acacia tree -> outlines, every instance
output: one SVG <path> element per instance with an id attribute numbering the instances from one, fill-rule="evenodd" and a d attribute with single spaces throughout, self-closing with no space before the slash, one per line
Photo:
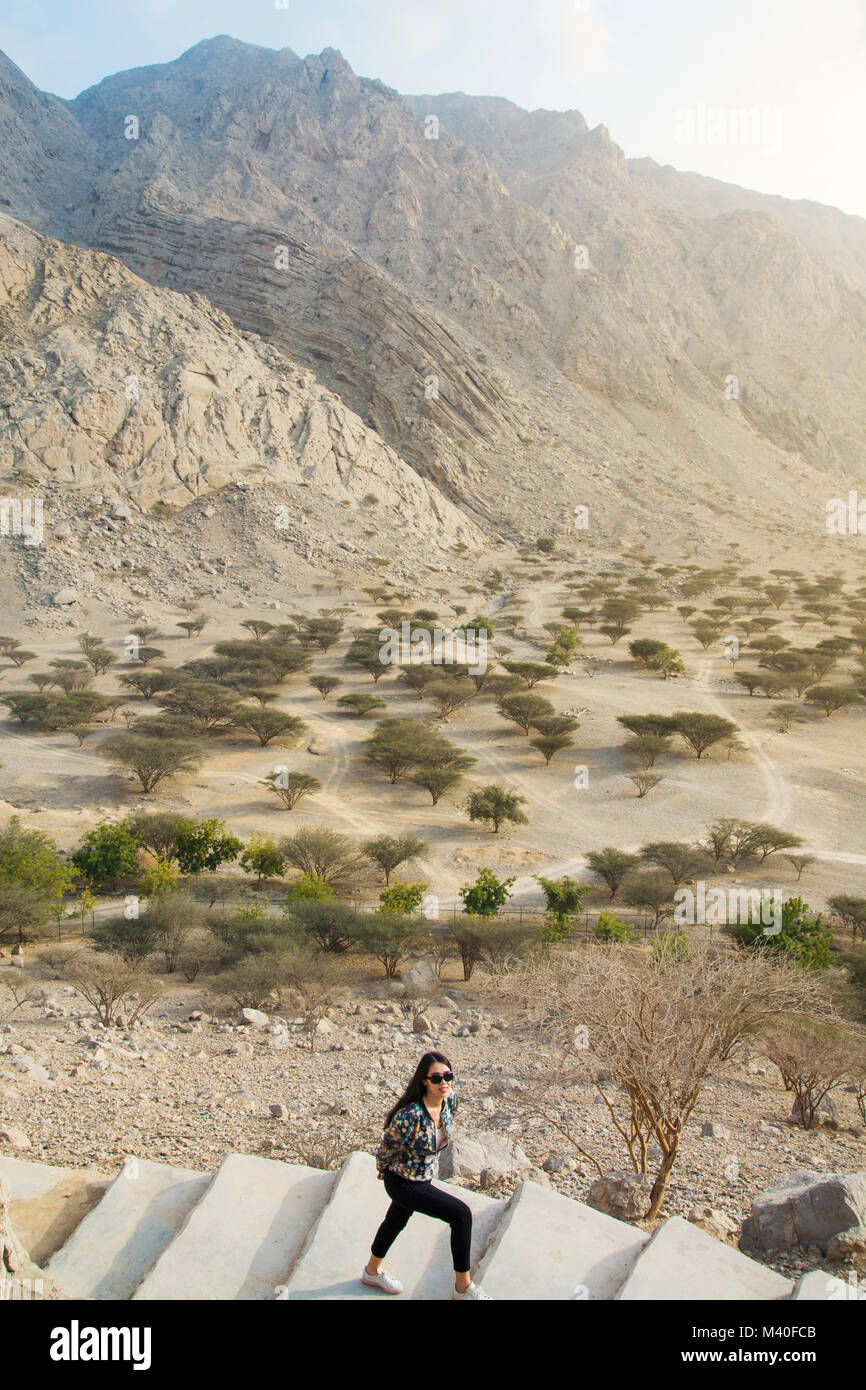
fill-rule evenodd
<path id="1" fill-rule="evenodd" d="M 558 668 L 553 664 L 524 661 L 503 661 L 502 665 L 506 672 L 517 677 L 527 689 L 531 689 L 541 681 L 555 678 L 558 674 Z"/>
<path id="2" fill-rule="evenodd" d="M 719 716 L 698 711 L 686 711 L 674 716 L 676 724 L 675 732 L 691 747 L 699 760 L 707 749 L 724 739 L 732 737 L 739 733 L 739 728 L 735 723 Z"/>
<path id="3" fill-rule="evenodd" d="M 850 687 L 831 685 L 816 685 L 809 689 L 806 695 L 806 701 L 823 709 L 827 718 L 840 709 L 847 708 L 861 702 L 863 698 L 859 691 Z"/>
<path id="4" fill-rule="evenodd" d="M 309 684 L 319 691 L 322 699 L 326 699 L 329 693 L 343 682 L 339 677 L 335 677 L 323 675 L 311 677 Z"/>
<path id="5" fill-rule="evenodd" d="M 426 790 L 430 793 L 432 804 L 437 805 L 443 794 L 459 783 L 462 779 L 462 772 L 455 767 L 435 767 L 427 765 L 423 765 L 410 775 L 409 780 Z M 467 760 L 474 763 L 474 759 Z"/>
<path id="6" fill-rule="evenodd" d="M 543 696 L 528 694 L 507 695 L 498 700 L 496 708 L 501 717 L 516 724 L 528 736 L 530 728 L 534 726 L 538 719 L 556 716 L 552 703 Z"/>
<path id="7" fill-rule="evenodd" d="M 614 899 L 621 884 L 627 875 L 640 865 L 639 855 L 612 847 L 607 847 L 601 850 L 589 852 L 586 857 L 588 867 L 605 882 L 610 892 L 610 899 Z"/>
<path id="8" fill-rule="evenodd" d="M 293 772 L 287 773 L 280 769 L 275 769 L 261 784 L 276 794 L 286 809 L 292 810 L 303 796 L 321 790 L 321 782 L 314 776 L 301 772 Z"/>
<path id="9" fill-rule="evenodd" d="M 565 955 L 535 957 L 498 980 L 498 994 L 534 1026 L 543 1045 L 555 1048 L 551 1064 L 519 1101 L 550 1123 L 604 1174 L 600 1160 L 586 1148 L 573 1120 L 582 1107 L 577 1087 L 587 1078 L 595 1087 L 636 1173 L 647 1174 L 652 1140 L 661 1150 L 644 1218 L 657 1217 L 686 1127 L 708 1079 L 717 1074 L 737 1040 L 754 1034 L 784 1015 L 827 1012 L 818 981 L 793 965 L 692 943 L 687 951 L 658 951 L 649 956 L 612 945 L 589 945 Z"/>
<path id="10" fill-rule="evenodd" d="M 858 931 L 866 941 L 866 898 L 843 894 L 831 896 L 828 900 L 828 905 L 839 917 L 844 925 L 852 930 L 852 945 L 856 943 L 856 939 Z M 785 856 L 789 861 L 793 862 L 792 856 Z"/>
<path id="11" fill-rule="evenodd" d="M 307 727 L 299 717 L 286 714 L 280 711 L 267 709 L 247 711 L 237 722 L 244 728 L 255 734 L 261 746 L 266 746 L 275 739 L 296 739 Z"/>
<path id="12" fill-rule="evenodd" d="M 355 842 L 344 835 L 327 827 L 302 826 L 290 837 L 283 839 L 280 843 L 280 851 L 285 862 L 303 873 L 308 874 L 336 888 L 341 887 L 358 873 L 362 865 L 362 860 Z"/>
<path id="13" fill-rule="evenodd" d="M 527 798 L 508 791 L 499 784 L 489 784 L 478 790 L 470 793 L 467 803 L 467 810 L 471 821 L 480 821 L 492 824 L 494 833 L 499 833 L 502 823 L 528 824 L 528 818 L 520 808 L 527 803 Z"/>
<path id="14" fill-rule="evenodd" d="M 429 852 L 429 844 L 417 835 L 408 834 L 393 836 L 382 834 L 364 842 L 361 847 L 364 857 L 381 869 L 385 877 L 386 888 L 390 883 L 390 874 L 402 864 L 418 859 L 426 858 Z"/>
<path id="15" fill-rule="evenodd" d="M 138 779 L 143 793 L 148 794 L 164 780 L 199 769 L 203 756 L 199 745 L 188 740 L 175 738 L 152 738 L 130 733 L 126 734 L 119 733 L 109 736 L 96 751 L 119 769 L 132 772 Z"/>
<path id="16" fill-rule="evenodd" d="M 671 741 L 670 735 L 661 735 L 647 733 L 633 736 L 625 740 L 623 746 L 625 750 L 636 755 L 644 768 L 651 768 L 659 756 L 670 751 Z"/>
<path id="17" fill-rule="evenodd" d="M 377 708 L 386 708 L 386 702 L 380 698 L 370 694 L 356 693 L 351 693 L 337 699 L 336 705 L 347 713 L 357 717 L 362 718 Z"/>
<path id="18" fill-rule="evenodd" d="M 402 718 L 382 719 L 364 746 L 363 756 L 387 774 L 392 784 L 420 766 L 454 767 L 464 755 L 440 733 L 417 720 Z"/>
<path id="19" fill-rule="evenodd" d="M 708 872 L 711 867 L 711 859 L 701 847 L 681 842 L 653 842 L 643 847 L 640 852 L 644 864 L 667 871 L 670 875 L 674 886 L 693 879 L 702 873 Z"/>
<path id="20" fill-rule="evenodd" d="M 568 734 L 543 734 L 529 740 L 530 744 L 541 753 L 545 761 L 545 766 L 549 767 L 552 757 L 558 752 L 574 745 L 574 739 Z"/>

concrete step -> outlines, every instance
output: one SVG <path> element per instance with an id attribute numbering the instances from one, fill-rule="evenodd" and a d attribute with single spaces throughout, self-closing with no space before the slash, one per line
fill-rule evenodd
<path id="1" fill-rule="evenodd" d="M 492 1299 L 528 1300 L 614 1299 L 649 1239 L 644 1232 L 563 1195 L 524 1180 L 517 1187 L 475 1277 Z"/>
<path id="2" fill-rule="evenodd" d="M 66 1241 L 79 1223 L 102 1198 L 112 1180 L 94 1169 L 74 1169 L 5 1157 L 0 1159 L 0 1171 L 10 1190 L 10 1214 L 15 1231 L 34 1263 L 44 1268 L 48 1260 Z"/>
<path id="3" fill-rule="evenodd" d="M 727 1300 L 765 1300 L 788 1299 L 794 1283 L 722 1242 L 680 1217 L 671 1217 L 657 1229 L 636 1262 L 618 1296 L 622 1301 Z"/>
<path id="4" fill-rule="evenodd" d="M 362 1271 L 369 1257 L 371 1243 L 390 1203 L 382 1183 L 377 1180 L 375 1159 L 369 1154 L 355 1151 L 344 1161 L 328 1205 L 323 1210 L 286 1285 L 286 1299 L 375 1299 L 386 1301 L 393 1296 L 361 1283 Z M 415 1213 L 390 1250 L 383 1263 L 404 1285 L 403 1299 L 449 1299 L 454 1280 L 448 1224 Z M 436 1187 L 465 1201 L 473 1212 L 472 1256 L 473 1269 L 505 1210 L 505 1203 L 437 1179 Z"/>
<path id="5" fill-rule="evenodd" d="M 261 1300 L 272 1298 L 276 1287 L 285 1283 L 309 1231 L 329 1197 L 335 1178 L 335 1173 L 258 1157 L 231 1154 L 224 1160 L 208 1188 L 134 1295 L 134 1300 Z"/>
<path id="6" fill-rule="evenodd" d="M 210 1175 L 133 1158 L 128 1160 L 97 1206 L 84 1218 L 59 1251 L 49 1260 L 47 1271 L 69 1297 L 103 1300 L 129 1300 L 212 1182 Z"/>

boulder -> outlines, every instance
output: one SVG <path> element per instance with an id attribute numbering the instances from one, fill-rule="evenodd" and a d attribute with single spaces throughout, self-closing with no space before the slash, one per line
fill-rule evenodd
<path id="1" fill-rule="evenodd" d="M 829 1093 L 821 1099 L 815 1111 L 813 1127 L 824 1126 L 832 1128 L 838 1128 L 840 1122 L 837 1110 Z M 800 1126 L 804 1122 L 799 1098 L 795 1097 L 789 1119 Z"/>
<path id="2" fill-rule="evenodd" d="M 649 1207 L 653 1180 L 649 1175 L 618 1171 L 598 1178 L 591 1184 L 586 1200 L 588 1205 L 606 1214 L 621 1220 L 635 1220 L 644 1216 Z"/>
<path id="3" fill-rule="evenodd" d="M 520 1147 L 510 1138 L 491 1131 L 476 1131 L 472 1134 L 461 1134 L 454 1138 L 448 1146 L 439 1153 L 439 1175 L 443 1180 L 465 1178 L 480 1180 L 481 1174 L 486 1171 L 493 1178 L 528 1178 L 533 1168 L 532 1162 Z"/>
<path id="4" fill-rule="evenodd" d="M 753 1199 L 751 1213 L 743 1224 L 739 1243 L 741 1248 L 767 1252 L 782 1250 L 794 1245 L 813 1245 L 825 1252 L 832 1237 L 854 1229 L 866 1229 L 866 1171 L 847 1174 L 824 1174 L 808 1170 L 801 1170 L 780 1179 Z"/>
<path id="5" fill-rule="evenodd" d="M 64 587 L 55 593 L 52 600 L 53 605 L 59 607 L 65 607 L 77 602 L 79 596 L 78 590 L 72 587 Z"/>
<path id="6" fill-rule="evenodd" d="M 432 1024 L 428 1016 L 422 1013 L 415 1016 L 413 1023 L 413 1033 L 426 1033 L 432 1031 Z"/>
<path id="7" fill-rule="evenodd" d="M 439 990 L 442 984 L 428 960 L 422 958 L 414 963 L 410 968 L 405 971 L 402 977 L 402 982 L 406 988 Z"/>
<path id="8" fill-rule="evenodd" d="M 263 1027 L 267 1025 L 269 1021 L 269 1016 L 265 1013 L 257 1009 L 249 1008 L 242 1008 L 238 1017 L 238 1024 L 255 1027 Z"/>

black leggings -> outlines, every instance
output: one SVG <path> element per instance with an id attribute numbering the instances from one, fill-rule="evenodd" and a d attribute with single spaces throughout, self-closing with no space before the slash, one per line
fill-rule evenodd
<path id="1" fill-rule="evenodd" d="M 454 1271 L 462 1273 L 469 1271 L 472 1222 L 471 1209 L 465 1202 L 433 1186 L 430 1181 L 410 1181 L 388 1169 L 384 1176 L 384 1185 L 391 1204 L 371 1246 L 371 1254 L 378 1259 L 382 1259 L 415 1211 L 448 1223 L 451 1229 L 450 1240 Z"/>

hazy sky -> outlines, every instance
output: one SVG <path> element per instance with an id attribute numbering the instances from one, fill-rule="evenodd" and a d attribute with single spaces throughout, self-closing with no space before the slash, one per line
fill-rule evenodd
<path id="1" fill-rule="evenodd" d="M 301 55 L 337 47 L 355 70 L 406 93 L 457 91 L 504 96 L 527 108 L 579 109 L 591 126 L 603 123 L 629 156 L 644 156 L 763 191 L 817 200 L 866 217 L 866 0 L 600 0 L 4 0 L 0 23 L 0 46 L 39 87 L 67 98 L 120 69 L 171 60 L 203 38 L 222 33 L 272 48 L 290 47 Z"/>

